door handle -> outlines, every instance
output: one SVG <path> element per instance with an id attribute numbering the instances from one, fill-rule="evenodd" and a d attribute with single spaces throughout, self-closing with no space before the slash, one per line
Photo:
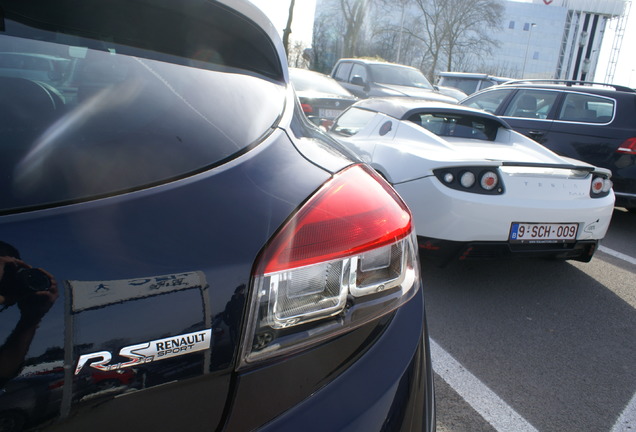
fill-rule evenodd
<path id="1" fill-rule="evenodd" d="M 536 140 L 539 138 L 543 137 L 545 133 L 543 131 L 531 130 L 527 133 L 529 137 Z"/>

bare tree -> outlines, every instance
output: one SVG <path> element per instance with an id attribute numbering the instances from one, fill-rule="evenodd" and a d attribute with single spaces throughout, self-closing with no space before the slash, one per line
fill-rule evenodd
<path id="1" fill-rule="evenodd" d="M 290 48 L 288 55 L 288 62 L 290 67 L 301 68 L 309 68 L 309 62 L 307 58 L 306 59 L 307 48 L 303 42 L 301 41 L 294 40 Z"/>
<path id="2" fill-rule="evenodd" d="M 466 53 L 466 52 L 487 54 L 497 44 L 489 35 L 489 30 L 500 27 L 504 6 L 497 1 L 489 0 L 442 0 L 447 4 L 443 12 L 444 37 L 445 41 L 442 45 L 445 52 L 447 61 L 446 66 L 447 70 L 453 70 L 454 53 Z"/>
<path id="3" fill-rule="evenodd" d="M 292 31 L 291 28 L 295 3 L 295 0 L 291 0 L 286 27 L 283 31 L 283 36 L 282 40 L 287 56 L 289 56 L 289 38 Z"/>
<path id="4" fill-rule="evenodd" d="M 488 54 L 497 44 L 491 36 L 492 29 L 500 27 L 504 8 L 500 0 L 323 0 L 314 25 L 312 69 L 328 71 L 338 58 L 362 56 L 372 57 L 377 56 L 396 62 L 419 67 L 432 81 L 439 70 L 470 70 L 481 63 L 481 58 Z"/>
<path id="5" fill-rule="evenodd" d="M 370 0 L 340 0 L 340 4 L 345 24 L 343 57 L 352 57 L 360 54 L 359 49 L 360 38 L 362 33 L 363 27 L 370 3 Z"/>
<path id="6" fill-rule="evenodd" d="M 412 36 L 421 40 L 424 44 L 425 50 L 430 66 L 427 73 L 429 80 L 433 80 L 435 71 L 438 69 L 438 64 L 443 51 L 443 45 L 445 42 L 446 26 L 444 22 L 444 9 L 449 6 L 450 0 L 414 0 L 416 6 L 421 13 L 419 28 L 411 29 L 408 30 Z"/>
<path id="7" fill-rule="evenodd" d="M 411 30 L 419 25 L 419 17 L 413 14 L 411 6 L 412 0 L 380 0 L 376 7 L 377 12 L 376 17 L 371 26 L 373 30 L 371 38 L 371 44 L 373 48 L 373 54 L 385 58 L 390 61 L 398 63 L 408 63 L 412 65 L 419 63 L 422 56 L 423 46 L 420 37 L 416 38 Z"/>
<path id="8" fill-rule="evenodd" d="M 433 79 L 436 72 L 443 67 L 449 70 L 455 69 L 455 62 L 465 64 L 472 54 L 476 56 L 487 54 L 497 44 L 489 35 L 489 30 L 499 27 L 503 11 L 503 5 L 497 0 L 382 0 L 387 17 L 391 8 L 393 12 L 389 19 L 394 28 L 401 36 L 398 44 L 399 50 L 407 52 L 414 45 L 422 52 L 423 56 L 410 54 L 402 56 L 396 60 L 402 62 L 401 58 L 408 58 L 407 63 L 419 67 L 425 71 L 429 78 Z M 407 16 L 406 20 L 403 13 L 395 13 L 405 9 Z"/>
<path id="9" fill-rule="evenodd" d="M 316 13 L 313 30 L 311 54 L 312 56 L 310 67 L 313 70 L 328 74 L 335 62 L 342 55 L 342 35 L 344 32 L 344 25 L 338 4 L 333 7 L 323 4 L 323 7 Z"/>

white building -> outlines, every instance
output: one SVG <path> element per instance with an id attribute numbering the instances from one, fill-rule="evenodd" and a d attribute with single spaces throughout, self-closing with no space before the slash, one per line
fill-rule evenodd
<path id="1" fill-rule="evenodd" d="M 499 41 L 500 47 L 488 63 L 492 66 L 509 70 L 509 76 L 517 78 L 549 78 L 575 80 L 589 80 L 594 76 L 605 31 L 610 20 L 617 21 L 619 31 L 624 24 L 630 3 L 622 0 L 533 0 L 532 4 L 506 0 L 503 27 L 500 32 L 493 34 Z M 617 32 L 613 44 L 613 50 L 617 56 L 620 49 L 622 32 Z"/>

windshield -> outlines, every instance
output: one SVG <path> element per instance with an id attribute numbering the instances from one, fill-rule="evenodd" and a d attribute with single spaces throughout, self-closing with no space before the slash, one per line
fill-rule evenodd
<path id="1" fill-rule="evenodd" d="M 111 35 L 100 40 L 35 28 L 5 18 L 5 31 L 0 37 L 0 167 L 1 211 L 14 211 L 21 208 L 77 201 L 140 188 L 192 174 L 219 164 L 255 145 L 275 125 L 284 109 L 286 90 L 283 84 L 231 66 L 201 44 L 195 43 L 197 29 L 190 29 L 188 34 L 196 48 L 187 58 L 173 46 L 166 47 L 168 52 L 157 51 L 163 46 L 160 42 L 150 50 L 111 42 L 118 37 Z"/>
<path id="2" fill-rule="evenodd" d="M 412 68 L 404 67 L 396 65 L 371 65 L 370 69 L 373 77 L 373 81 L 384 84 L 415 87 L 429 89 L 434 89 L 427 79 L 419 70 Z"/>
<path id="3" fill-rule="evenodd" d="M 352 136 L 356 134 L 367 125 L 376 114 L 375 112 L 353 107 L 347 110 L 338 118 L 336 123 L 332 127 L 331 131 L 343 136 Z"/>

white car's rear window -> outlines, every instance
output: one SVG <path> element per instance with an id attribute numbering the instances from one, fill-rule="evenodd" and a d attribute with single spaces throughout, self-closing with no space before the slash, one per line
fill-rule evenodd
<path id="1" fill-rule="evenodd" d="M 436 135 L 446 137 L 453 137 L 492 141 L 496 140 L 497 132 L 501 126 L 499 122 L 492 119 L 476 116 L 453 113 L 443 113 L 422 113 L 413 115 L 409 120 L 423 127 Z"/>

